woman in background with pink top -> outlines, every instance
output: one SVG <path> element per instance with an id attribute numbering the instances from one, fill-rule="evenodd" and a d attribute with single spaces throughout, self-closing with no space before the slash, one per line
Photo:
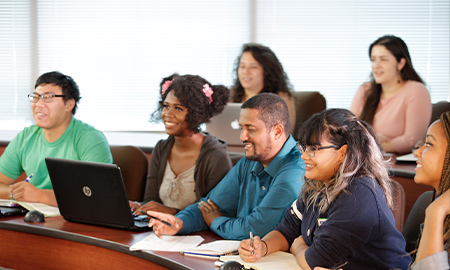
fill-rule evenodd
<path id="1" fill-rule="evenodd" d="M 369 55 L 372 65 L 371 81 L 362 85 L 355 94 L 350 110 L 360 119 L 370 123 L 378 134 L 384 152 L 406 153 L 410 151 L 418 141 L 423 139 L 430 121 L 432 110 L 430 95 L 422 80 L 413 67 L 407 46 L 401 38 L 391 35 L 386 35 L 379 38 L 369 46 Z"/>

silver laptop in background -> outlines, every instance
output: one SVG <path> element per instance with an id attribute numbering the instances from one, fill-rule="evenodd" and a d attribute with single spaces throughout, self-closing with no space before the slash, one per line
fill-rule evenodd
<path id="1" fill-rule="evenodd" d="M 128 200 L 120 169 L 117 165 L 101 163 L 47 157 L 45 160 L 53 188 L 60 212 L 64 219 L 68 221 L 115 228 L 129 230 L 151 230 L 148 226 L 148 220 L 135 219 L 132 214 Z"/>
<path id="2" fill-rule="evenodd" d="M 218 138 L 224 141 L 229 145 L 233 145 L 242 146 L 243 144 L 240 140 L 240 133 L 239 120 L 240 110 L 242 103 L 228 103 L 225 107 L 221 114 L 217 115 L 212 118 L 209 123 L 206 123 L 206 127 L 205 131 Z"/>

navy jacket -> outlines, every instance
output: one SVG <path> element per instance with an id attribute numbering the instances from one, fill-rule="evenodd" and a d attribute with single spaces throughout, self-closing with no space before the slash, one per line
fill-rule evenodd
<path id="1" fill-rule="evenodd" d="M 305 254 L 306 261 L 310 267 L 320 266 L 329 268 L 340 262 L 349 261 L 342 269 L 392 269 L 396 268 L 407 269 L 411 258 L 405 251 L 405 241 L 401 233 L 395 228 L 393 215 L 387 204 L 383 191 L 376 181 L 368 177 L 354 178 L 346 190 L 349 192 L 342 192 L 330 206 L 327 212 L 319 215 L 318 207 L 311 207 L 307 209 L 300 196 L 285 213 L 282 221 L 275 229 L 283 234 L 290 245 L 293 243 L 294 239 L 301 235 L 309 247 Z"/>

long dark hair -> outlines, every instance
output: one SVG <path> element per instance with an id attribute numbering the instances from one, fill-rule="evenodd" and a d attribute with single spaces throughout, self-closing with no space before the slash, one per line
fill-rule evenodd
<path id="1" fill-rule="evenodd" d="M 371 44 L 368 51 L 370 59 L 371 57 L 372 48 L 376 45 L 382 45 L 393 54 L 399 63 L 403 57 L 405 60 L 405 64 L 400 72 L 402 81 L 406 81 L 410 80 L 419 82 L 424 83 L 413 67 L 411 59 L 406 43 L 400 38 L 393 35 L 386 35 L 379 38 Z M 373 124 L 373 121 L 376 110 L 377 110 L 380 99 L 382 90 L 381 84 L 377 84 L 373 77 L 373 75 L 371 72 L 370 79 L 370 88 L 368 92 L 367 91 L 366 101 L 360 116 L 359 115 L 359 119 L 363 120 L 369 123 L 369 124 Z"/>
<path id="2" fill-rule="evenodd" d="M 387 164 L 384 162 L 380 144 L 376 137 L 376 133 L 370 125 L 365 122 L 360 120 L 351 112 L 345 109 L 330 109 L 315 114 L 303 123 L 299 131 L 299 136 L 298 140 L 302 145 L 319 146 L 322 138 L 327 138 L 331 143 L 340 146 L 347 145 L 347 152 L 343 162 L 339 167 L 333 178 L 325 185 L 323 182 L 306 179 L 301 192 L 303 200 L 308 207 L 316 203 L 321 212 L 325 212 L 334 200 L 350 183 L 354 177 L 367 176 L 373 181 L 378 183 L 381 187 L 385 195 L 388 206 L 392 209 L 393 205 L 392 192 L 392 181 L 388 174 Z"/>
<path id="3" fill-rule="evenodd" d="M 290 96 L 291 86 L 287 75 L 284 70 L 282 65 L 274 53 L 269 47 L 254 43 L 248 43 L 243 45 L 241 55 L 236 59 L 234 73 L 235 73 L 234 84 L 231 88 L 234 92 L 233 96 L 231 98 L 231 102 L 241 103 L 245 93 L 244 89 L 239 80 L 238 72 L 241 56 L 246 52 L 250 52 L 257 62 L 263 67 L 264 73 L 264 86 L 260 93 L 268 92 L 277 94 L 281 92 L 286 93 Z"/>

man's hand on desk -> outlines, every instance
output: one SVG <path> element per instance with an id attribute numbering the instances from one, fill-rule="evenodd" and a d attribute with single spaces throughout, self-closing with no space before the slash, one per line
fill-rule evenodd
<path id="1" fill-rule="evenodd" d="M 155 218 L 151 218 L 149 223 L 149 227 L 153 227 L 153 230 L 156 236 L 157 236 L 162 239 L 162 235 L 174 235 L 180 231 L 182 229 L 183 225 L 183 221 L 173 215 L 169 214 L 152 211 L 147 211 L 147 213 L 150 217 L 154 217 Z"/>
<path id="2" fill-rule="evenodd" d="M 202 214 L 204 220 L 206 224 L 207 224 L 209 228 L 216 217 L 223 216 L 223 215 L 219 210 L 218 208 L 212 200 L 208 199 L 207 201 L 200 201 L 198 205 L 198 207 L 200 210 Z"/>

